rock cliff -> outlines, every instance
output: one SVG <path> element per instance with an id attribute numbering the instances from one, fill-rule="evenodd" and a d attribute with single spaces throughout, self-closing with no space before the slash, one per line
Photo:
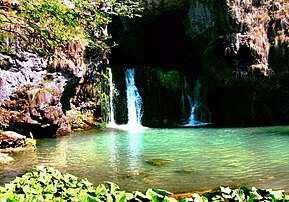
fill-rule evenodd
<path id="1" fill-rule="evenodd" d="M 100 91 L 95 92 L 95 88 L 100 86 L 100 74 L 95 63 L 91 61 L 90 66 L 84 59 L 85 47 L 80 43 L 68 46 L 65 53 L 60 50 L 56 53 L 58 59 L 54 61 L 50 61 L 35 54 L 24 51 L 19 47 L 15 48 L 16 54 L 10 55 L 2 53 L 0 56 L 1 61 L 0 70 L 0 124 L 3 129 L 8 129 L 17 131 L 23 134 L 28 135 L 31 131 L 36 137 L 51 136 L 59 136 L 68 134 L 74 129 L 83 129 L 92 128 L 98 125 L 98 120 L 101 115 L 99 111 L 100 105 Z M 99 81 L 92 84 L 89 79 L 94 76 L 94 79 Z M 95 61 L 99 60 L 96 56 Z"/>
<path id="2" fill-rule="evenodd" d="M 117 123 L 123 123 L 127 121 L 126 113 L 124 72 L 126 68 L 136 67 L 136 82 L 144 103 L 143 124 L 150 126 L 167 126 L 184 123 L 190 115 L 189 99 L 183 94 L 190 92 L 193 97 L 196 82 L 201 86 L 198 95 L 199 108 L 196 112 L 196 117 L 202 121 L 223 124 L 278 124 L 289 123 L 289 100 L 288 74 L 289 64 L 288 53 L 289 3 L 281 0 L 270 1 L 262 0 L 144 0 L 143 3 L 145 8 L 141 18 L 114 17 L 109 31 L 118 45 L 113 48 L 109 59 L 114 75 L 115 84 L 119 92 L 115 100 Z M 31 132 L 36 136 L 48 136 L 69 134 L 72 130 L 97 127 L 101 121 L 106 121 L 108 112 L 105 93 L 107 82 L 106 73 L 99 66 L 106 58 L 107 50 L 100 48 L 91 52 L 80 41 L 55 52 L 57 60 L 53 61 L 25 51 L 16 43 L 10 45 L 17 54 L 0 53 L 0 125 L 2 129 L 14 130 L 27 135 Z M 102 28 L 98 34 L 107 37 L 106 28 Z"/>
<path id="3" fill-rule="evenodd" d="M 204 118 L 206 122 L 210 119 L 213 123 L 226 124 L 280 124 L 289 123 L 289 107 L 287 103 L 288 95 L 288 37 L 289 3 L 285 1 L 247 0 L 185 0 L 181 1 L 165 0 L 146 0 L 143 17 L 139 19 L 116 19 L 111 27 L 111 31 L 116 41 L 120 45 L 113 48 L 110 60 L 115 72 L 120 72 L 123 67 L 136 67 L 142 76 L 136 79 L 143 100 L 151 100 L 144 104 L 144 109 L 155 111 L 158 115 L 144 111 L 144 123 L 149 126 L 159 123 L 174 123 L 178 120 L 186 119 L 189 115 L 181 105 L 188 109 L 188 100 L 182 98 L 182 88 L 176 93 L 169 86 L 155 85 L 148 85 L 152 80 L 159 82 L 155 79 L 155 72 L 150 68 L 161 68 L 170 71 L 176 70 L 180 73 L 181 77 L 189 80 L 192 95 L 195 83 L 199 82 L 202 89 L 199 95 L 198 101 L 203 108 L 197 115 Z M 184 79 L 175 80 L 177 86 L 184 86 Z M 116 76 L 115 83 L 122 83 Z M 159 95 L 154 92 L 168 92 Z M 207 115 L 203 115 L 201 111 L 206 111 Z M 124 86 L 118 88 L 123 92 Z M 172 108 L 179 112 L 177 114 Z"/>

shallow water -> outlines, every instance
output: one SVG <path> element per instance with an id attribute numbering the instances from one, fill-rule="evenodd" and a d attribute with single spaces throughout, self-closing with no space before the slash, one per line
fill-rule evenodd
<path id="1" fill-rule="evenodd" d="M 259 188 L 268 188 L 289 190 L 289 126 L 277 126 L 271 127 L 227 128 L 189 128 L 167 129 L 148 129 L 140 131 L 127 131 L 108 129 L 96 132 L 92 131 L 56 139 L 38 139 L 36 152 L 25 152 L 13 155 L 15 162 L 0 167 L 0 178 L 1 184 L 11 181 L 17 176 L 33 169 L 33 165 L 43 165 L 52 166 L 64 172 L 68 172 L 82 178 L 87 178 L 95 184 L 111 181 L 119 184 L 122 189 L 145 191 L 148 187 L 165 189 L 175 193 L 213 189 L 222 186 L 255 186 Z M 164 165 L 155 166 L 146 162 L 152 159 L 170 160 Z"/>

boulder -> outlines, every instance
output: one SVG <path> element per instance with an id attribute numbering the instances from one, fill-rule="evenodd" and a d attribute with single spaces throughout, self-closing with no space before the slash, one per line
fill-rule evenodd
<path id="1" fill-rule="evenodd" d="M 0 148 L 3 149 L 10 148 L 14 148 L 23 146 L 26 138 L 26 136 L 24 136 L 12 131 L 6 131 L 4 132 L 0 132 Z"/>
<path id="2" fill-rule="evenodd" d="M 36 141 L 32 138 L 28 138 L 25 136 L 24 136 L 12 131 L 3 131 L 5 132 L 0 132 L 0 152 L 10 152 L 24 150 L 30 149 L 34 149 L 36 145 Z"/>
<path id="3" fill-rule="evenodd" d="M 6 153 L 16 152 L 29 150 L 34 149 L 35 149 L 36 145 L 36 141 L 32 138 L 34 137 L 29 138 L 12 131 L 3 131 L 1 132 L 0 133 L 0 164 L 5 164 L 10 162 L 14 160 L 14 159 L 7 154 Z"/>

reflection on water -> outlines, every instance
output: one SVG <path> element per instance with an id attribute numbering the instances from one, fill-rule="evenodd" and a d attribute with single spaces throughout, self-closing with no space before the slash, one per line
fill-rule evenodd
<path id="1" fill-rule="evenodd" d="M 129 166 L 132 170 L 133 171 L 139 167 L 138 161 L 139 157 L 139 153 L 141 149 L 142 145 L 142 135 L 138 133 L 132 133 L 128 136 L 129 148 L 128 146 L 129 152 L 128 160 L 129 162 Z"/>
<path id="2" fill-rule="evenodd" d="M 110 145 L 108 149 L 109 149 L 109 166 L 112 175 L 110 176 L 113 181 L 118 181 L 118 176 L 116 175 L 114 175 L 118 173 L 118 168 L 119 154 L 117 146 L 117 138 L 115 133 L 113 131 L 110 135 L 109 140 L 109 145 Z"/>
<path id="3" fill-rule="evenodd" d="M 0 166 L 0 173 L 1 184 L 11 181 L 17 176 L 33 169 L 33 165 L 45 165 L 55 167 L 63 172 L 68 172 L 82 178 L 87 178 L 92 182 L 96 184 L 112 181 L 119 184 L 122 189 L 143 191 L 150 187 L 164 189 L 174 192 L 180 192 L 204 190 L 225 186 L 238 186 L 245 185 L 263 188 L 285 189 L 289 191 L 289 126 L 284 126 L 274 127 L 234 128 L 189 128 L 167 129 L 149 129 L 140 131 L 108 130 L 84 133 L 56 139 L 38 139 L 37 148 L 34 152 L 25 152 L 12 155 L 17 160 L 10 164 Z"/>

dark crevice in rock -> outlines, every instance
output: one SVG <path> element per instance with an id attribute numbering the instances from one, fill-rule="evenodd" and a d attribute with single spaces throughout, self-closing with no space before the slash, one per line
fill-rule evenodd
<path id="1" fill-rule="evenodd" d="M 188 55 L 191 51 L 192 47 L 190 39 L 186 34 L 184 23 L 187 14 L 188 13 L 180 10 L 171 10 L 164 13 L 155 20 L 148 29 L 144 33 L 145 37 L 144 41 L 146 41 L 148 53 L 148 62 L 147 66 L 152 66 L 170 68 L 178 68 L 184 65 L 184 60 Z"/>
<path id="2" fill-rule="evenodd" d="M 70 103 L 70 99 L 74 96 L 75 92 L 75 88 L 77 84 L 72 82 L 67 84 L 65 89 L 64 90 L 60 99 L 60 102 L 62 106 L 62 110 L 65 114 L 66 112 L 67 111 L 71 109 Z"/>
<path id="3" fill-rule="evenodd" d="M 56 132 L 59 127 L 57 125 L 53 125 L 45 127 L 44 127 L 39 124 L 32 124 L 21 122 L 23 123 L 17 122 L 15 122 L 11 124 L 7 130 L 12 130 L 16 132 L 26 136 L 26 137 L 30 137 L 30 132 L 32 133 L 34 138 L 48 137 L 52 137 L 55 136 Z"/>

